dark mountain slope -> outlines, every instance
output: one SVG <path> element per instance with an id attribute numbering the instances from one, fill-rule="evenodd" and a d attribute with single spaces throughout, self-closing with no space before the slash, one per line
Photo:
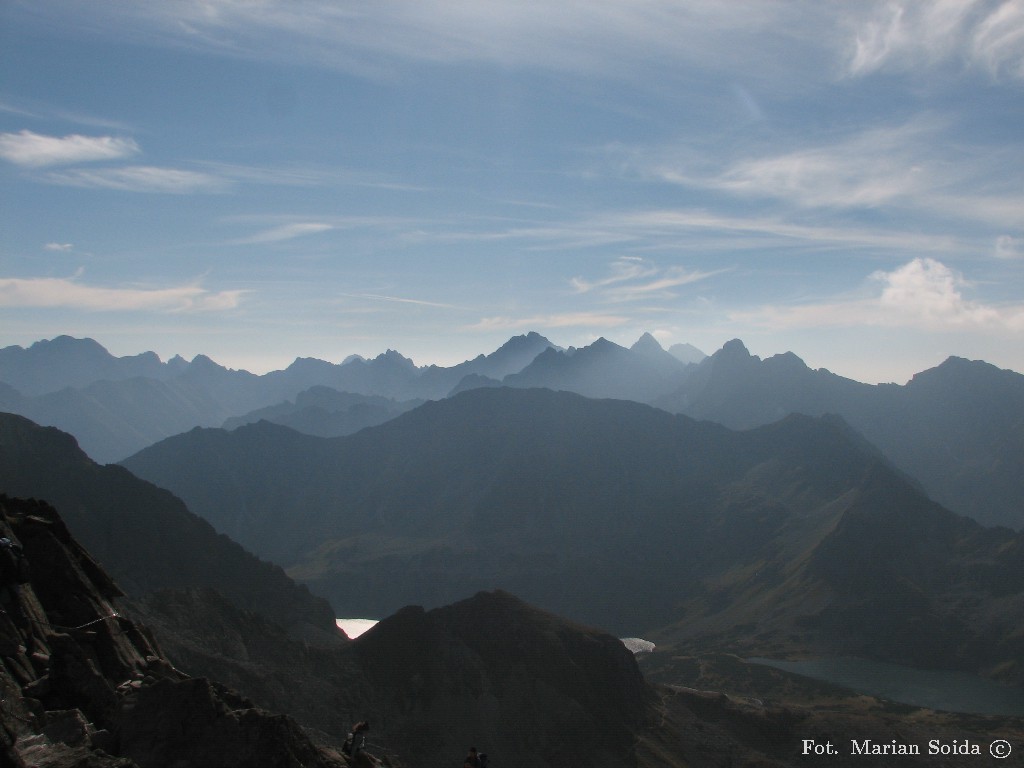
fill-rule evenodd
<path id="1" fill-rule="evenodd" d="M 1013 646 L 1013 621 L 1024 622 L 1020 593 L 1013 576 L 1021 537 L 1005 530 L 990 532 L 933 504 L 840 419 L 797 416 L 744 433 L 624 401 L 594 401 L 564 392 L 505 389 L 476 389 L 420 408 L 350 437 L 319 441 L 266 423 L 234 431 L 198 430 L 149 448 L 127 462 L 134 471 L 180 493 L 191 507 L 354 615 L 385 615 L 403 603 L 446 604 L 472 590 L 501 587 L 547 609 L 625 634 L 652 632 L 686 618 L 665 637 L 742 644 L 749 649 L 830 650 L 843 642 L 883 658 L 894 653 L 871 628 L 840 623 L 862 609 L 842 587 L 844 576 L 815 569 L 830 541 L 864 549 L 863 542 L 833 535 L 847 521 L 878 513 L 878 537 L 889 536 L 887 509 L 906 516 L 904 544 L 890 555 L 893 578 L 873 581 L 869 602 L 902 585 L 919 598 L 906 617 L 906 638 L 926 640 L 932 627 L 920 617 L 949 618 L 951 628 L 935 662 L 992 670 Z M 931 552 L 949 552 L 949 567 L 936 571 Z M 1002 623 L 991 619 L 997 607 L 1009 618 Z"/>
<path id="2" fill-rule="evenodd" d="M 146 630 L 114 610 L 120 590 L 72 537 L 55 511 L 42 502 L 0 498 L 0 534 L 6 541 L 1 557 L 18 550 L 25 575 L 16 585 L 4 578 L 0 631 L 0 764 L 14 768 L 156 768 L 160 766 L 239 768 L 302 765 L 312 768 L 342 768 L 344 761 L 315 746 L 292 719 L 257 709 L 251 702 L 209 680 L 189 678 L 172 667 Z"/>
<path id="3" fill-rule="evenodd" d="M 874 444 L 899 468 L 921 481 L 928 493 L 940 503 L 989 525 L 1024 526 L 1024 381 L 1024 375 L 999 369 L 984 362 L 952 358 L 935 368 L 918 374 L 905 386 L 862 384 L 822 370 L 811 370 L 791 352 L 762 360 L 750 354 L 739 340 L 733 340 L 693 369 L 686 381 L 673 393 L 654 402 L 669 411 L 718 422 L 735 429 L 746 429 L 775 421 L 790 413 L 839 414 Z"/>
<path id="4" fill-rule="evenodd" d="M 459 759 L 469 744 L 479 744 L 498 761 L 519 765 L 635 766 L 634 735 L 647 719 L 656 694 L 643 680 L 632 654 L 615 638 L 532 608 L 509 594 L 484 592 L 453 605 L 427 612 L 417 607 L 406 607 L 353 642 L 353 650 L 374 689 L 383 695 L 377 706 L 387 706 L 409 724 L 398 732 L 390 726 L 389 736 L 403 754 L 418 756 L 417 764 L 441 766 Z"/>
<path id="5" fill-rule="evenodd" d="M 1015 729 L 981 721 L 965 732 L 957 721 L 916 712 L 910 723 L 874 703 L 857 715 L 831 705 L 822 711 L 645 683 L 630 653 L 614 638 L 539 611 L 504 593 L 486 593 L 438 610 L 405 608 L 354 643 L 335 649 L 309 649 L 206 592 L 173 608 L 167 601 L 160 616 L 184 634 L 205 621 L 221 631 L 222 650 L 240 668 L 273 661 L 262 692 L 271 696 L 278 681 L 287 683 L 292 702 L 308 696 L 310 709 L 333 710 L 332 722 L 371 719 L 371 751 L 388 756 L 388 765 L 440 768 L 456 763 L 472 742 L 490 753 L 493 763 L 548 768 L 682 768 L 686 766 L 801 766 L 800 739 L 871 738 L 877 742 L 967 739 L 1018 738 Z M 173 667 L 145 628 L 114 609 L 121 591 L 70 535 L 53 509 L 40 502 L 0 498 L 0 534 L 23 549 L 29 577 L 16 585 L 4 582 L 0 630 L 0 760 L 5 766 L 61 768 L 212 768 L 299 766 L 341 768 L 349 762 L 312 743 L 290 717 L 271 714 L 220 683 L 187 676 Z M 836 765 L 882 766 L 891 758 L 838 756 Z M 230 647 L 245 634 L 265 635 L 266 650 L 251 643 Z M 908 765 L 955 765 L 931 756 L 900 761 Z"/>
<path id="6" fill-rule="evenodd" d="M 173 495 L 138 478 L 120 466 L 97 466 L 79 448 L 72 437 L 53 428 L 43 428 L 21 417 L 0 413 L 0 492 L 14 496 L 39 498 L 61 506 L 68 526 L 131 596 L 166 587 L 212 586 L 242 607 L 267 615 L 297 633 L 327 639 L 334 635 L 334 616 L 330 606 L 287 578 L 279 567 L 260 561 L 191 512 Z"/>

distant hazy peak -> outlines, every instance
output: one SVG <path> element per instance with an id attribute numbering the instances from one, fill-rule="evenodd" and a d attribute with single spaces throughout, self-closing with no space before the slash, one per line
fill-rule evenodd
<path id="1" fill-rule="evenodd" d="M 510 338 L 496 350 L 485 357 L 492 358 L 505 353 L 528 349 L 543 347 L 549 348 L 554 346 L 546 337 L 532 331 L 527 334 L 514 336 Z"/>
<path id="2" fill-rule="evenodd" d="M 726 342 L 720 350 L 712 356 L 716 358 L 750 358 L 752 356 L 741 340 L 737 338 Z"/>
<path id="3" fill-rule="evenodd" d="M 75 347 L 82 348 L 86 348 L 106 353 L 107 351 L 100 343 L 93 339 L 87 337 L 79 339 L 66 334 L 57 336 L 51 340 L 41 340 L 33 343 L 28 349 L 42 349 L 47 348 L 66 349 Z"/>
<path id="4" fill-rule="evenodd" d="M 668 352 L 682 362 L 687 363 L 699 363 L 708 356 L 703 351 L 688 343 L 677 343 L 668 348 Z"/>
<path id="5" fill-rule="evenodd" d="M 804 361 L 798 356 L 792 352 L 785 352 L 765 359 L 764 363 L 771 368 L 795 372 L 800 372 L 810 370 Z"/>
<path id="6" fill-rule="evenodd" d="M 644 332 L 639 338 L 630 348 L 633 351 L 643 352 L 652 351 L 663 352 L 665 348 L 648 332 Z"/>
<path id="7" fill-rule="evenodd" d="M 586 347 L 582 347 L 580 351 L 587 350 L 597 351 L 616 350 L 624 350 L 625 348 L 609 340 L 602 336 Z"/>
<path id="8" fill-rule="evenodd" d="M 1011 370 L 1001 369 L 987 361 L 965 359 L 961 357 L 951 356 L 938 366 L 915 374 L 908 383 L 910 387 L 926 385 L 955 385 L 970 387 L 986 383 L 1005 382 L 1024 382 L 1024 375 Z"/>
<path id="9" fill-rule="evenodd" d="M 392 349 L 388 349 L 383 353 L 374 358 L 372 362 L 385 362 L 415 369 L 416 367 L 413 360 L 406 357 L 397 351 Z"/>
<path id="10" fill-rule="evenodd" d="M 198 354 L 191 360 L 191 366 L 196 369 L 201 370 L 224 370 L 223 366 L 220 365 L 204 354 Z"/>

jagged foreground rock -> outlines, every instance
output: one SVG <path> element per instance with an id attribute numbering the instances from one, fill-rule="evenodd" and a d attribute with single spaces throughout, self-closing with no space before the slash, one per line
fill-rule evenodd
<path id="1" fill-rule="evenodd" d="M 538 610 L 505 593 L 493 592 L 430 611 L 407 607 L 351 644 L 317 653 L 337 655 L 334 663 L 357 671 L 355 678 L 342 682 L 326 674 L 333 663 L 323 655 L 305 661 L 294 649 L 302 644 L 279 630 L 278 671 L 292 664 L 298 681 L 319 667 L 337 703 L 372 719 L 371 749 L 385 756 L 385 765 L 437 768 L 456 765 L 470 743 L 492 754 L 492 764 L 536 768 L 682 768 L 686 766 L 799 766 L 801 739 L 825 740 L 843 732 L 878 741 L 981 738 L 921 719 L 908 723 L 882 713 L 852 718 L 841 713 L 767 706 L 762 702 L 646 683 L 626 646 L 609 636 Z M 164 657 L 149 631 L 116 610 L 121 591 L 70 535 L 56 511 L 44 503 L 0 498 L 0 534 L 24 550 L 25 569 L 6 569 L 0 622 L 0 764 L 24 768 L 120 768 L 170 766 L 178 768 L 343 768 L 347 759 L 313 743 L 291 717 L 271 714 L 217 682 L 185 675 Z M 890 759 L 841 755 L 829 765 L 882 766 Z M 903 765 L 955 766 L 958 759 L 903 759 Z M 1000 734 L 1015 739 L 1022 734 L 1004 729 Z M 224 600 L 229 615 L 243 616 Z"/>
<path id="2" fill-rule="evenodd" d="M 114 466 L 98 466 L 83 453 L 72 436 L 55 429 L 41 427 L 22 417 L 0 412 L 0 492 L 13 497 L 44 499 L 58 509 L 74 536 L 132 598 L 140 598 L 152 591 L 166 588 L 211 587 L 243 609 L 257 612 L 284 626 L 293 635 L 324 645 L 339 641 L 332 607 L 289 579 L 279 567 L 260 560 L 192 514 L 179 499 Z"/>
<path id="3" fill-rule="evenodd" d="M 23 550 L 21 566 L 31 574 L 19 579 L 10 568 L 6 569 L 0 625 L 0 752 L 3 765 L 93 768 L 120 768 L 176 765 L 248 768 L 298 766 L 338 767 L 344 762 L 312 743 L 292 718 L 269 713 L 217 683 L 183 674 L 164 658 L 148 631 L 118 613 L 113 602 L 123 593 L 71 536 L 57 513 L 45 503 L 0 498 L 0 535 Z"/>

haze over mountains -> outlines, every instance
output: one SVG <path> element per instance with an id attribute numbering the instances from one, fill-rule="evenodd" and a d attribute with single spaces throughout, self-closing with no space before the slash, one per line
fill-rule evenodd
<path id="1" fill-rule="evenodd" d="M 343 438 L 314 438 L 265 422 L 231 431 L 200 429 L 163 441 L 124 462 L 131 471 L 175 492 L 196 512 L 258 554 L 279 563 L 316 592 L 360 615 L 386 615 L 408 601 L 439 606 L 477 589 L 501 587 L 551 611 L 624 634 L 742 647 L 864 654 L 879 658 L 1021 674 L 1023 616 L 1016 601 L 1024 588 L 1024 534 L 983 527 L 938 506 L 838 417 L 794 416 L 744 433 L 637 404 L 534 389 L 484 388 L 425 405 L 384 424 Z"/>
<path id="2" fill-rule="evenodd" d="M 93 340 L 66 337 L 0 350 L 0 408 L 70 432 L 90 456 L 101 463 L 121 460 L 149 445 L 197 426 L 231 428 L 265 418 L 319 436 L 340 436 L 387 420 L 424 402 L 482 386 L 539 387 L 644 402 L 669 411 L 744 429 L 777 421 L 790 413 L 838 414 L 882 451 L 895 465 L 921 482 L 934 500 L 989 525 L 1024 526 L 1024 375 L 955 357 L 903 384 L 868 385 L 808 367 L 791 352 L 760 360 L 735 339 L 709 357 L 684 344 L 667 353 L 648 333 L 627 349 L 602 339 L 584 348 L 561 349 L 536 333 L 514 337 L 496 351 L 452 367 L 420 366 L 392 350 L 372 359 L 350 358 L 339 364 L 300 358 L 287 368 L 260 376 L 224 368 L 200 355 L 189 363 L 178 357 L 163 363 L 152 353 L 118 359 Z"/>
<path id="3" fill-rule="evenodd" d="M 299 637 L 324 639 L 333 633 L 334 613 L 330 606 L 287 578 L 280 567 L 258 559 L 195 515 L 175 496 L 140 479 L 121 467 L 96 465 L 78 447 L 72 437 L 53 428 L 44 428 L 14 414 L 0 414 L 0 492 L 15 497 L 43 499 L 63 509 L 63 518 L 77 539 L 100 561 L 128 594 L 137 598 L 161 589 L 199 586 L 214 587 L 241 608 L 267 616 Z"/>
<path id="4" fill-rule="evenodd" d="M 696 665 L 713 677 L 715 662 L 747 676 L 741 657 L 854 656 L 924 667 L 963 670 L 1019 685 L 1024 681 L 1024 532 L 981 524 L 939 503 L 944 493 L 980 519 L 1019 521 L 1021 375 L 953 357 L 902 386 L 863 384 L 808 368 L 792 353 L 760 360 L 736 340 L 698 362 L 683 361 L 646 335 L 628 349 L 602 339 L 582 349 L 562 349 L 531 333 L 460 366 L 419 368 L 396 352 L 334 364 L 306 359 L 264 377 L 225 369 L 207 359 L 160 361 L 153 355 L 116 359 L 94 342 L 62 338 L 30 348 L 0 350 L 6 402 L 79 420 L 83 443 L 102 437 L 122 446 L 189 423 L 115 465 L 96 465 L 68 434 L 12 413 L 0 414 L 0 493 L 54 503 L 74 535 L 128 592 L 130 615 L 150 627 L 176 666 L 237 688 L 269 708 L 293 714 L 320 742 L 330 744 L 364 711 L 387 712 L 389 744 L 421 766 L 449 763 L 437 750 L 438 732 L 446 733 L 445 753 L 484 734 L 508 759 L 522 764 L 663 765 L 790 762 L 799 739 L 829 731 L 803 714 L 701 694 L 649 687 L 615 637 L 582 626 L 653 640 L 664 652 L 660 675 Z M 334 616 L 390 617 L 353 644 L 338 636 Z M 906 727 L 875 711 L 840 725 L 891 739 Z M 109 716 L 65 692 L 48 697 L 48 708 L 65 701 L 100 721 Z M 21 502 L 0 499 L 16 522 Z M 215 685 L 213 698 L 236 701 Z"/>

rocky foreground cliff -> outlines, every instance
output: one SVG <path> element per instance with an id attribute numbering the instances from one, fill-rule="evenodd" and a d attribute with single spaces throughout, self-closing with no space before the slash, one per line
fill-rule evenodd
<path id="1" fill-rule="evenodd" d="M 173 765 L 247 768 L 297 766 L 337 768 L 345 762 L 312 742 L 291 717 L 267 713 L 229 689 L 204 678 L 192 678 L 174 668 L 145 629 L 119 613 L 114 603 L 123 593 L 72 537 L 56 512 L 45 503 L 4 498 L 0 498 L 0 541 L 4 580 L 0 600 L 0 763 L 21 768 L 123 768 Z"/>
<path id="2" fill-rule="evenodd" d="M 630 652 L 616 638 L 538 610 L 504 592 L 488 592 L 439 609 L 405 608 L 353 642 L 330 648 L 309 646 L 255 614 L 242 611 L 210 590 L 163 592 L 144 608 L 123 603 L 121 590 L 70 534 L 56 511 L 44 502 L 0 498 L 0 551 L 5 565 L 0 609 L 0 764 L 24 768 L 345 768 L 350 762 L 328 743 L 343 737 L 338 724 L 359 717 L 373 720 L 369 749 L 387 765 L 435 768 L 458 765 L 470 743 L 491 754 L 493 765 L 526 768 L 682 768 L 686 766 L 794 766 L 806 763 L 801 744 L 859 740 L 987 744 L 997 736 L 1021 744 L 1022 729 L 986 718 L 965 719 L 891 707 L 860 696 L 854 710 L 840 700 L 812 707 L 646 682 Z M 828 764 L 865 767 L 891 764 L 888 756 L 838 754 Z M 930 756 L 901 759 L 903 765 L 952 766 L 964 764 L 961 755 Z M 157 618 L 157 630 L 176 650 L 168 659 L 153 632 L 124 612 Z M 217 681 L 223 671 L 241 693 Z M 1020 765 L 1016 754 L 1002 765 Z"/>

